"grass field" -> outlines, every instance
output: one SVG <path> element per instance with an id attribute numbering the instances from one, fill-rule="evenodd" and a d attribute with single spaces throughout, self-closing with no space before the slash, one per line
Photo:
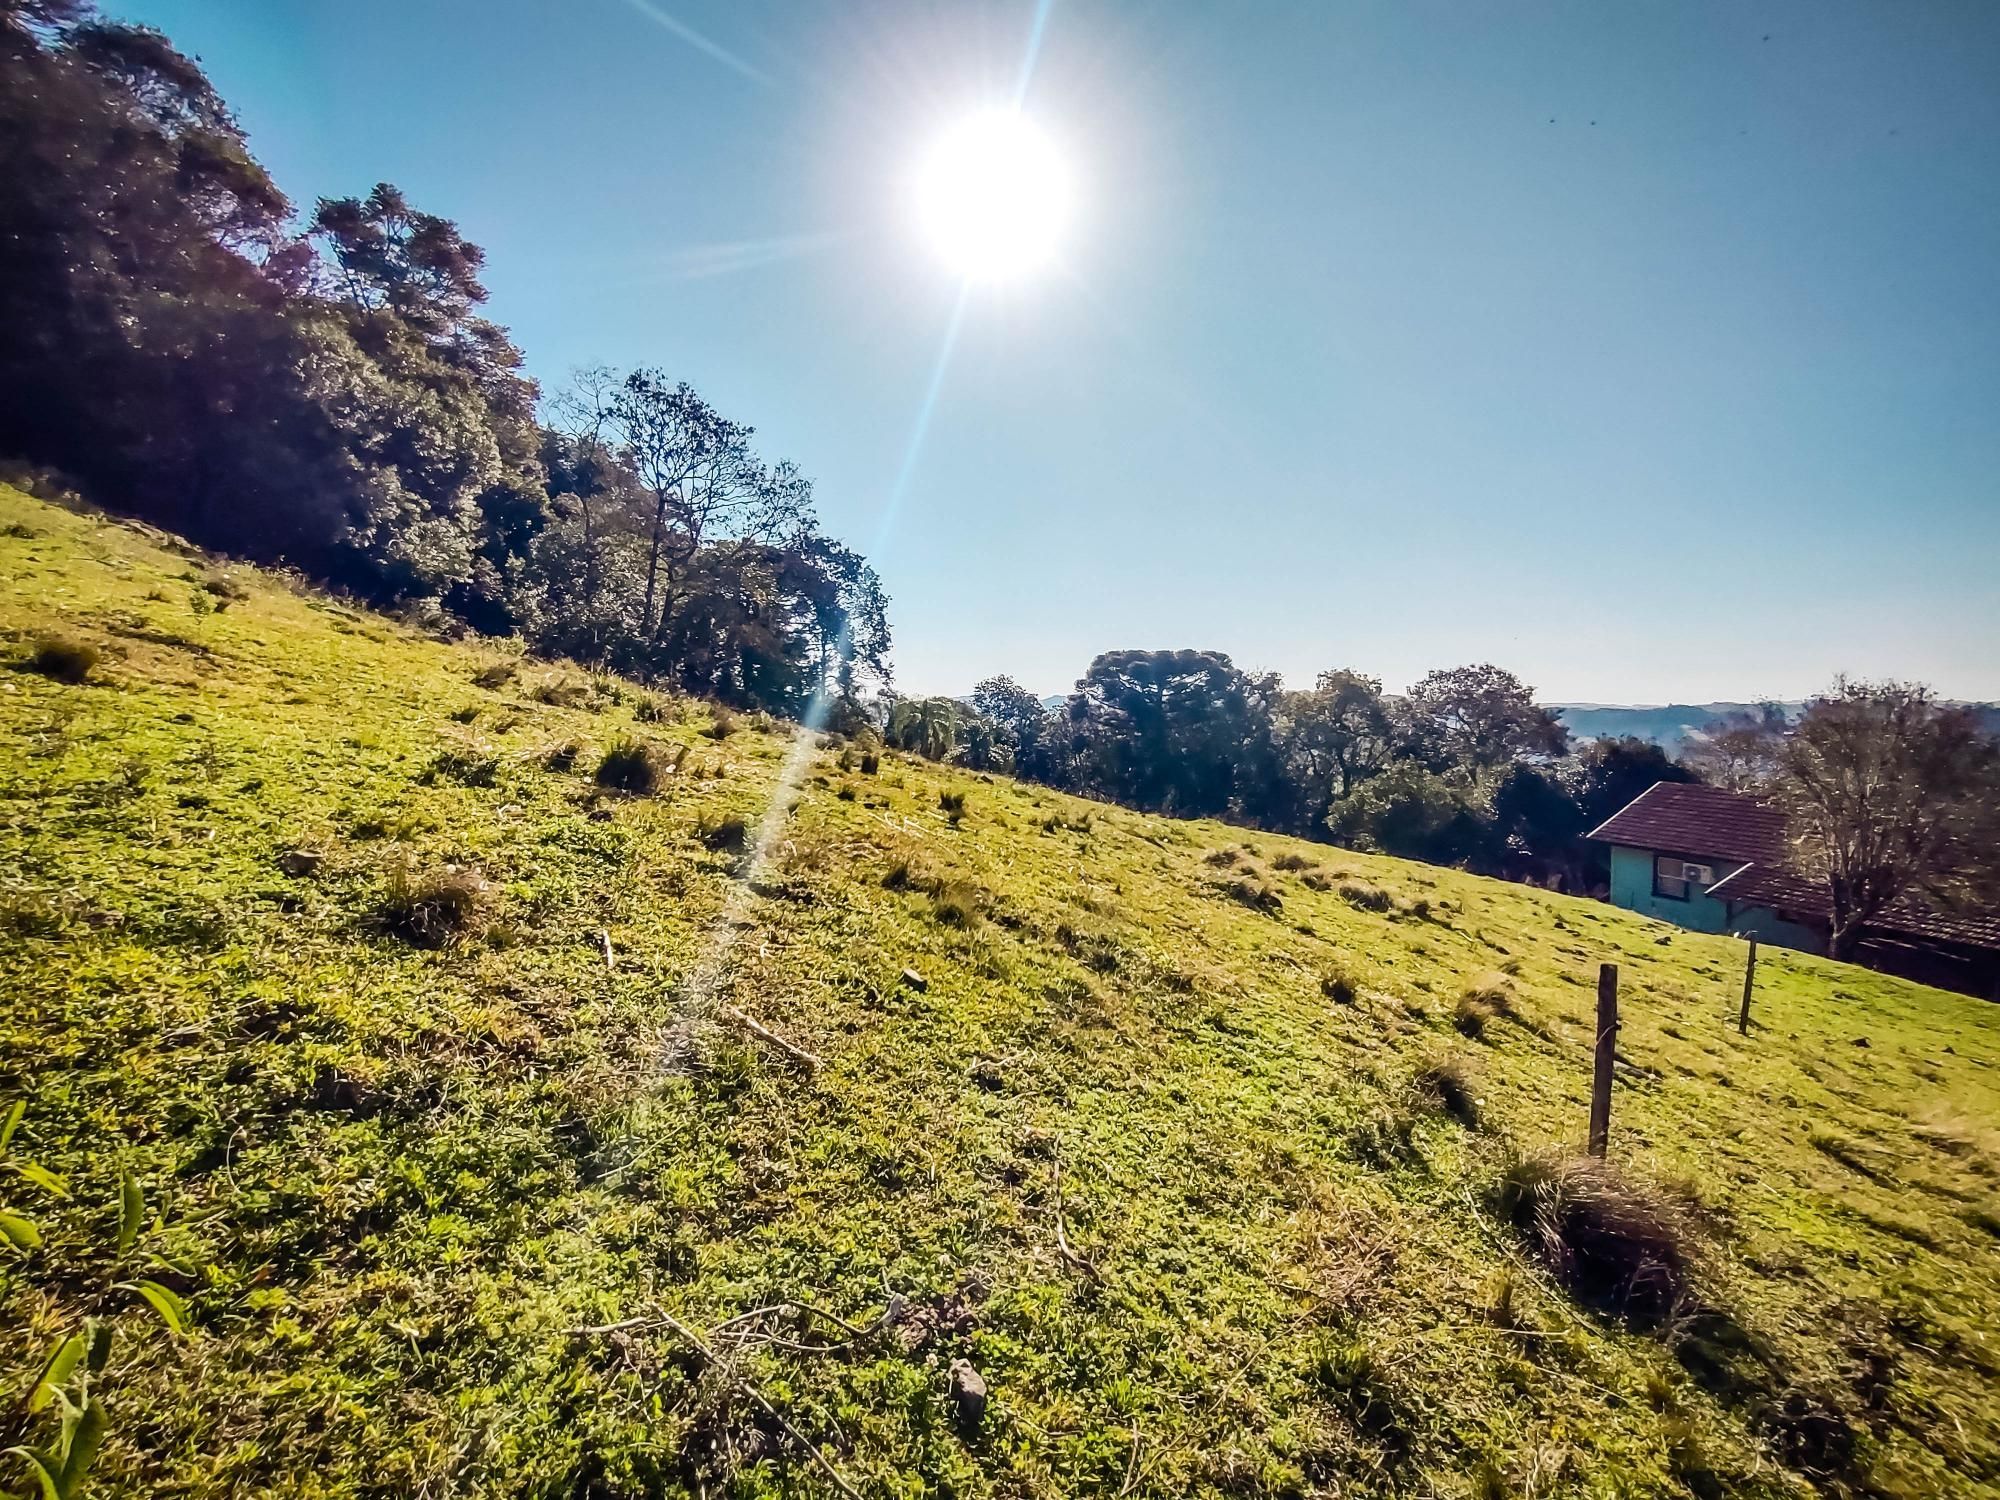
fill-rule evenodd
<path id="1" fill-rule="evenodd" d="M 0 1444 L 49 1442 L 60 1405 L 25 1401 L 49 1352 L 94 1316 L 116 1324 L 92 1492 L 119 1495 L 934 1495 L 1992 1495 L 2000 1480 L 2000 1008 L 1815 959 L 1766 951 L 1750 1036 L 1733 1026 L 1743 949 L 1574 898 L 1206 823 L 1171 822 L 888 754 L 870 775 L 851 748 L 811 746 L 752 858 L 793 734 L 479 646 L 455 646 L 139 532 L 0 490 L 0 1109 L 23 1102 L 0 1200 L 40 1241 L 0 1252 Z M 1596 966 L 1619 964 L 1625 1017 L 1611 1156 L 1690 1247 L 1686 1294 L 1645 1316 L 1596 1302 L 1510 1219 L 1502 1178 L 1584 1131 Z M 604 751 L 639 741 L 650 794 L 599 787 Z M 186 1310 L 181 1333 L 130 1288 L 145 1280 Z M 144 1206 L 121 1214 L 121 1168 Z"/>

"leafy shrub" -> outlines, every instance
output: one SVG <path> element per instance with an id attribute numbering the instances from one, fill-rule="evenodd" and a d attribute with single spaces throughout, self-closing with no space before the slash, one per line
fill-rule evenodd
<path id="1" fill-rule="evenodd" d="M 100 660 L 100 652 L 94 644 L 65 636 L 46 635 L 38 637 L 27 663 L 30 669 L 56 681 L 74 685 L 85 683 Z"/>
<path id="2" fill-rule="evenodd" d="M 1628 1182 L 1615 1167 L 1597 1158 L 1551 1153 L 1517 1160 L 1505 1170 L 1494 1197 L 1499 1212 L 1518 1230 L 1558 1281 L 1580 1299 L 1642 1328 L 1660 1325 L 1690 1294 L 1693 1269 L 1693 1238 L 1683 1212 L 1660 1194 Z"/>
<path id="3" fill-rule="evenodd" d="M 416 947 L 441 948 L 475 935 L 485 926 L 492 902 L 492 887 L 476 870 L 452 865 L 424 872 L 405 862 L 391 868 L 384 898 L 376 912 L 384 929 Z"/>
<path id="4" fill-rule="evenodd" d="M 639 795 L 648 795 L 656 791 L 672 771 L 672 767 L 655 745 L 646 741 L 628 738 L 617 741 L 609 747 L 597 766 L 594 778 L 599 785 Z"/>

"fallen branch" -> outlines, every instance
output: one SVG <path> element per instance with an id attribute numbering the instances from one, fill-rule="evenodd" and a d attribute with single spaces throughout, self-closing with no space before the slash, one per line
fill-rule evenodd
<path id="1" fill-rule="evenodd" d="M 562 1330 L 565 1336 L 575 1337 L 600 1336 L 626 1331 L 637 1328 L 657 1325 L 661 1319 L 651 1314 L 629 1318 L 609 1324 L 577 1326 Z"/>
<path id="2" fill-rule="evenodd" d="M 861 1500 L 860 1495 L 825 1454 L 799 1431 L 795 1425 L 769 1401 L 759 1389 L 716 1355 L 702 1339 L 669 1314 L 659 1312 L 658 1321 L 678 1333 L 703 1359 L 708 1366 L 716 1370 L 740 1392 L 754 1403 L 800 1446 L 841 1492 L 854 1500 Z"/>
<path id="3" fill-rule="evenodd" d="M 1085 1273 L 1093 1280 L 1101 1283 L 1104 1279 L 1101 1271 L 1095 1264 L 1076 1253 L 1070 1246 L 1066 1233 L 1061 1194 L 1061 1161 L 1058 1155 L 1054 1167 L 1054 1221 L 1059 1255 L 1064 1262 Z"/>
<path id="4" fill-rule="evenodd" d="M 1123 1482 L 1117 1494 L 1122 1497 L 1130 1493 L 1138 1476 L 1142 1442 L 1138 1420 L 1133 1421 L 1131 1449 Z"/>
<path id="5" fill-rule="evenodd" d="M 722 1006 L 719 1013 L 722 1017 L 742 1026 L 754 1035 L 792 1058 L 811 1071 L 817 1071 L 822 1065 L 821 1059 L 772 1031 L 733 1006 Z"/>
<path id="6" fill-rule="evenodd" d="M 757 1320 L 776 1312 L 794 1310 L 810 1314 L 833 1324 L 853 1337 L 862 1337 L 880 1327 L 880 1320 L 868 1327 L 857 1326 L 815 1305 L 794 1300 L 786 1300 L 755 1308 L 727 1319 L 710 1330 L 712 1336 L 739 1325 Z"/>

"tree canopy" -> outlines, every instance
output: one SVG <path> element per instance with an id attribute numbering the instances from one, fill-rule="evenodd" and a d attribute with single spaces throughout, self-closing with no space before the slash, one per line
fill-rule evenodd
<path id="1" fill-rule="evenodd" d="M 587 371 L 546 407 L 507 331 L 483 315 L 485 253 L 450 220 L 423 210 L 387 181 L 360 196 L 321 198 L 305 220 L 260 165 L 204 71 L 154 30 L 97 20 L 87 4 L 40 1 L 0 7 L 0 368 L 0 452 L 57 471 L 95 499 L 227 552 L 290 565 L 380 605 L 419 601 L 481 631 L 522 634 L 530 646 L 737 702 L 798 714 L 815 702 L 838 717 L 888 679 L 888 598 L 866 560 L 816 528 L 810 483 L 795 465 L 756 454 L 751 431 L 660 370 Z"/>

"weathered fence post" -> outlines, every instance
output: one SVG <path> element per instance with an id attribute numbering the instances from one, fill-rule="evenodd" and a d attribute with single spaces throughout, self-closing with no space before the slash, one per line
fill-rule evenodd
<path id="1" fill-rule="evenodd" d="M 1739 1019 L 1739 1033 L 1746 1036 L 1748 1030 L 1758 943 L 1754 935 L 1749 938 L 1748 951 Z"/>
<path id="2" fill-rule="evenodd" d="M 1618 971 L 1616 964 L 1604 963 L 1599 967 L 1596 1044 L 1590 1115 L 1588 1148 L 1591 1155 L 1603 1158 L 1607 1150 L 1618 1023 L 1617 985 Z"/>

